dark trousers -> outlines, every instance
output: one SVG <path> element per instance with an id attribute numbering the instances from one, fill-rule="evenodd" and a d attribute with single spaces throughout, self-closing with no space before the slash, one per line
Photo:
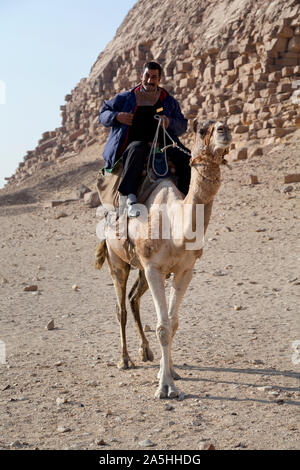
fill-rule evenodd
<path id="1" fill-rule="evenodd" d="M 141 181 L 142 174 L 147 157 L 149 156 L 150 148 L 147 143 L 140 141 L 132 141 L 123 153 L 123 172 L 121 184 L 118 189 L 121 194 L 126 196 L 131 193 L 136 195 Z M 189 165 L 189 161 L 190 157 L 176 148 L 169 148 L 167 151 L 167 155 L 174 164 L 176 171 L 176 176 L 178 177 L 177 188 L 185 195 L 187 194 L 189 189 L 191 169 Z"/>

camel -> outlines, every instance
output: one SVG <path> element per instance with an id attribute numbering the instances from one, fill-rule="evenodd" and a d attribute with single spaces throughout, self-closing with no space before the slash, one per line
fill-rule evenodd
<path id="1" fill-rule="evenodd" d="M 110 238 L 109 228 L 104 239 L 97 248 L 95 267 L 101 269 L 105 259 L 107 259 L 117 298 L 117 317 L 120 325 L 121 341 L 121 357 L 118 367 L 124 369 L 135 366 L 128 354 L 126 340 L 126 323 L 127 319 L 126 302 L 126 286 L 133 257 L 135 261 L 134 266 L 139 268 L 139 275 L 129 294 L 129 300 L 140 339 L 139 355 L 143 361 L 153 361 L 153 354 L 143 330 L 140 318 L 140 298 L 150 288 L 157 316 L 156 334 L 161 348 L 161 357 L 159 373 L 159 384 L 155 394 L 155 398 L 173 398 L 178 396 L 179 392 L 173 381 L 180 378 L 174 368 L 171 355 L 172 344 L 178 325 L 178 312 L 183 297 L 192 278 L 194 265 L 203 252 L 203 247 L 196 246 L 192 249 L 188 249 L 187 229 L 193 229 L 192 233 L 196 233 L 196 210 L 199 204 L 204 206 L 204 233 L 205 233 L 211 216 L 213 200 L 220 186 L 221 178 L 220 166 L 231 142 L 231 136 L 227 125 L 219 121 L 207 121 L 200 126 L 195 119 L 194 124 L 195 140 L 190 159 L 191 171 L 191 180 L 188 193 L 185 198 L 170 179 L 161 180 L 145 202 L 147 212 L 145 217 L 128 220 L 128 239 Z M 158 208 L 164 206 L 170 226 L 170 237 L 162 238 L 162 230 L 158 226 L 161 217 L 155 217 Z M 173 273 L 169 302 L 168 306 L 165 291 L 165 280 Z M 178 232 L 178 218 L 186 208 L 187 218 Z M 159 232 L 156 238 L 151 237 L 153 227 Z"/>

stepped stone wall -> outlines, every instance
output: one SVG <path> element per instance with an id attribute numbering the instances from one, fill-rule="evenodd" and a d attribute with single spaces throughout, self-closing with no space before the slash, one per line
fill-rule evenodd
<path id="1" fill-rule="evenodd" d="M 300 124 L 299 92 L 300 86 L 300 0 L 199 0 L 161 0 L 157 1 L 139 0 L 125 18 L 115 37 L 97 59 L 88 78 L 83 78 L 65 99 L 65 104 L 60 107 L 62 120 L 61 127 L 43 134 L 35 149 L 27 153 L 13 176 L 7 179 L 8 183 L 23 180 L 37 169 L 63 160 L 76 154 L 87 146 L 107 140 L 107 130 L 98 124 L 99 111 L 104 101 L 138 83 L 143 64 L 149 60 L 157 60 L 163 65 L 164 73 L 162 85 L 179 100 L 183 112 L 190 122 L 195 118 L 226 119 L 233 133 L 231 158 L 241 159 L 262 153 L 262 148 L 267 144 L 279 142 L 283 137 L 293 133 Z M 190 145 L 191 133 L 182 139 L 186 145 Z"/>

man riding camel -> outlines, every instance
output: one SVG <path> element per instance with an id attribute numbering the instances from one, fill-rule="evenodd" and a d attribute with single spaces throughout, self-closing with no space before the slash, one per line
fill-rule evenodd
<path id="1" fill-rule="evenodd" d="M 159 86 L 162 70 L 160 65 L 155 62 L 148 62 L 144 66 L 141 76 L 141 83 L 129 91 L 122 92 L 110 100 L 105 102 L 100 112 L 99 122 L 107 127 L 112 127 L 104 151 L 103 156 L 106 163 L 106 169 L 110 169 L 122 158 L 123 169 L 122 178 L 118 190 L 123 196 L 127 196 L 128 217 L 137 217 L 140 213 L 135 207 L 137 193 L 145 163 L 148 157 L 159 122 L 153 118 L 159 114 L 161 126 L 158 136 L 158 142 L 161 147 L 163 143 L 163 127 L 178 146 L 187 151 L 178 138 L 187 130 L 187 121 L 182 114 L 178 101 L 164 89 Z M 189 188 L 190 176 L 189 155 L 175 147 L 167 149 L 167 155 L 174 164 L 176 171 L 178 189 L 186 196 Z"/>

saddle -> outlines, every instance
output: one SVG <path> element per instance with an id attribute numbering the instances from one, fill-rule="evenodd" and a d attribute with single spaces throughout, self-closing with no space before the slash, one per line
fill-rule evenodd
<path id="1" fill-rule="evenodd" d="M 122 158 L 114 165 L 113 169 L 109 169 L 103 168 L 98 172 L 96 185 L 102 206 L 108 210 L 116 210 L 120 205 L 120 193 L 117 191 L 121 182 L 123 169 Z M 161 182 L 162 178 L 171 178 L 176 185 L 175 167 L 171 160 L 168 157 L 167 164 L 168 168 L 166 172 L 160 162 L 152 167 L 152 162 L 146 162 L 144 168 L 140 184 L 137 195 L 137 203 L 144 203 L 147 198 L 157 185 Z M 158 170 L 156 175 L 154 169 Z M 165 172 L 165 176 L 156 176 L 159 175 L 163 175 Z"/>

